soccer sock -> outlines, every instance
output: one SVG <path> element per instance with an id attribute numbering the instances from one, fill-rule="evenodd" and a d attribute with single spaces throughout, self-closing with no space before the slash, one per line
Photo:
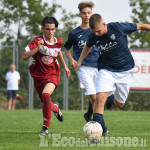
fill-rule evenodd
<path id="1" fill-rule="evenodd" d="M 100 123 L 103 129 L 103 132 L 105 132 L 107 128 L 105 125 L 104 118 L 103 119 L 103 114 L 94 113 L 93 116 L 93 121 L 95 121 L 99 123 L 99 125 Z"/>
<path id="2" fill-rule="evenodd" d="M 51 113 L 51 98 L 50 94 L 46 93 L 43 93 L 42 96 L 43 108 L 42 106 L 43 116 L 43 125 L 48 127 L 49 128 L 50 127 Z"/>
<path id="3" fill-rule="evenodd" d="M 114 104 L 114 94 L 110 95 L 107 99 L 109 101 L 113 104 Z"/>
<path id="4" fill-rule="evenodd" d="M 89 104 L 87 112 L 90 117 L 92 116 L 93 112 L 93 110 L 91 102 L 89 100 Z"/>
<path id="5" fill-rule="evenodd" d="M 51 103 L 51 111 L 56 112 L 54 113 L 58 113 L 59 110 L 58 109 L 57 105 L 55 105 L 52 101 Z"/>

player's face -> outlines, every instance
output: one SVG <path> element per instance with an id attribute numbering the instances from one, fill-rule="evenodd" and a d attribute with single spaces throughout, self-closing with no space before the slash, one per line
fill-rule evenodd
<path id="1" fill-rule="evenodd" d="M 89 7 L 85 7 L 87 8 L 83 8 L 80 13 L 80 16 L 82 20 L 82 22 L 87 23 L 89 23 L 89 18 L 91 17 L 92 13 L 92 9 Z"/>
<path id="2" fill-rule="evenodd" d="M 101 36 L 105 34 L 107 32 L 106 28 L 106 24 L 107 23 L 103 22 L 98 24 L 94 27 L 96 28 L 91 29 L 93 33 L 97 36 Z"/>
<path id="3" fill-rule="evenodd" d="M 55 24 L 45 24 L 45 25 L 44 29 L 42 26 L 41 30 L 43 31 L 44 35 L 45 38 L 49 40 L 49 39 L 53 38 L 54 32 L 55 34 L 56 30 Z"/>

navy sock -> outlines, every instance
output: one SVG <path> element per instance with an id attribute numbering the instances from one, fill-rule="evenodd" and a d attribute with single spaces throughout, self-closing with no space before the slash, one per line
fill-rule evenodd
<path id="1" fill-rule="evenodd" d="M 95 121 L 99 123 L 99 125 L 100 123 L 103 129 L 103 133 L 104 132 L 108 129 L 107 128 L 105 125 L 104 118 L 103 119 L 103 114 L 94 113 L 93 116 L 93 121 Z"/>
<path id="2" fill-rule="evenodd" d="M 87 112 L 89 116 L 92 116 L 93 112 L 93 110 L 91 102 L 89 100 L 89 104 Z"/>
<path id="3" fill-rule="evenodd" d="M 110 95 L 107 99 L 109 101 L 113 104 L 114 104 L 114 94 Z"/>

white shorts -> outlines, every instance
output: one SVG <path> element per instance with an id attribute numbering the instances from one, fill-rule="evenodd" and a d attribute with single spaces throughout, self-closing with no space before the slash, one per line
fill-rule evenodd
<path id="1" fill-rule="evenodd" d="M 96 85 L 96 93 L 101 92 L 109 92 L 109 96 L 110 95 L 114 93 L 114 96 L 117 101 L 124 104 L 125 103 L 128 96 L 129 91 L 133 78 L 133 69 L 129 70 L 130 71 L 118 72 L 113 72 L 103 69 L 101 69 L 98 73 L 98 75 Z"/>
<path id="2" fill-rule="evenodd" d="M 77 72 L 78 76 L 78 77 L 80 81 L 84 86 L 86 90 L 85 95 L 91 95 L 96 94 L 96 82 L 98 71 L 98 69 L 94 67 L 86 66 L 81 66 Z"/>

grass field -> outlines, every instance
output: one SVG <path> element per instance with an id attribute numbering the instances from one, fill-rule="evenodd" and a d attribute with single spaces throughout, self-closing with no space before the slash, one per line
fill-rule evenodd
<path id="1" fill-rule="evenodd" d="M 39 131 L 41 130 L 42 118 L 42 114 L 41 110 L 13 110 L 15 111 L 0 110 L 0 150 L 42 150 L 40 149 L 48 150 L 46 149 L 53 150 L 71 150 L 80 149 L 84 150 L 88 149 L 109 150 L 133 150 L 131 149 L 138 150 L 146 150 L 150 149 L 150 112 L 130 111 L 106 111 L 104 117 L 105 117 L 105 121 L 109 130 L 111 134 L 110 138 L 103 138 L 102 141 L 105 142 L 98 145 L 90 145 L 84 137 L 82 131 L 85 121 L 83 118 L 84 111 L 63 111 L 64 119 L 63 123 L 58 122 L 54 115 L 52 113 L 51 127 L 49 136 L 45 137 L 39 137 Z M 125 136 L 131 139 L 130 145 L 125 146 L 124 143 Z M 114 139 L 115 144 L 113 145 L 110 139 Z M 123 143 L 120 142 L 123 140 Z"/>

